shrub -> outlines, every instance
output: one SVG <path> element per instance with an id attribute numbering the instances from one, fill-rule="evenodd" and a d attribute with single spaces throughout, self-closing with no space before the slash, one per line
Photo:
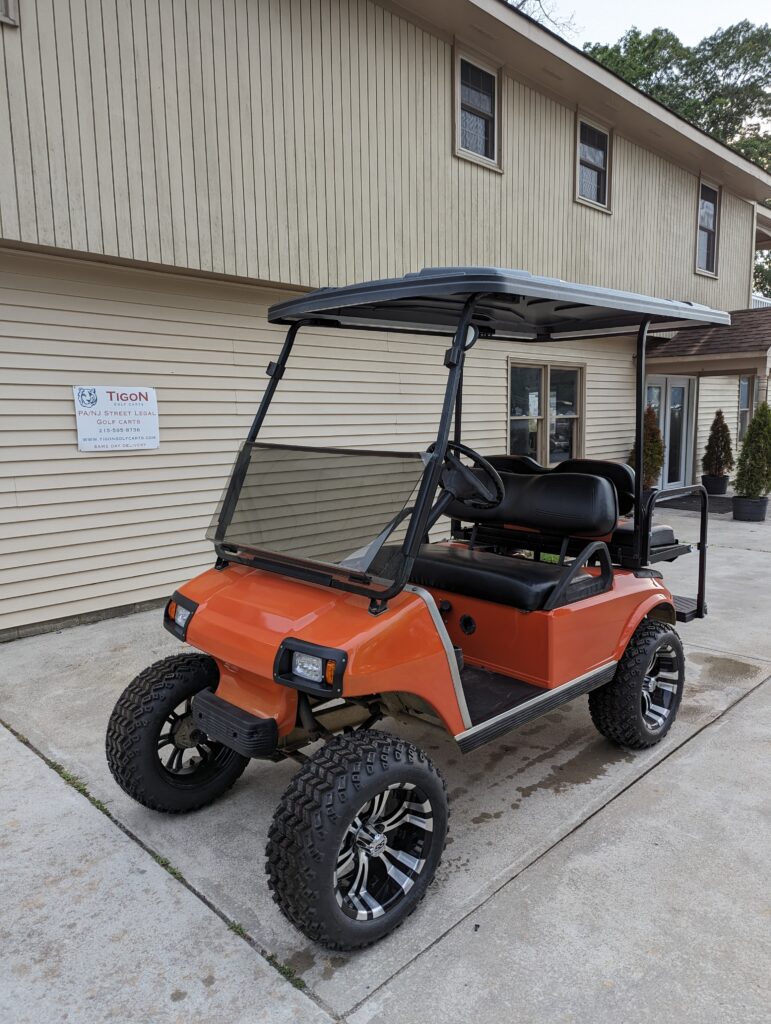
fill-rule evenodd
<path id="1" fill-rule="evenodd" d="M 742 497 L 759 498 L 768 494 L 771 489 L 771 410 L 767 402 L 763 402 L 758 407 L 748 427 L 738 459 L 737 473 L 734 485 L 737 494 Z"/>
<path id="2" fill-rule="evenodd" d="M 724 418 L 723 411 L 718 408 L 711 426 L 708 440 L 702 460 L 702 469 L 705 474 L 719 477 L 724 476 L 734 468 L 734 462 L 731 437 L 729 428 Z"/>
<path id="3" fill-rule="evenodd" d="M 643 437 L 644 442 L 643 463 L 643 487 L 647 489 L 652 488 L 658 480 L 664 461 L 664 445 L 662 435 L 658 425 L 656 413 L 652 406 L 648 406 L 645 411 Z M 635 469 L 635 450 L 633 446 L 627 463 Z"/>

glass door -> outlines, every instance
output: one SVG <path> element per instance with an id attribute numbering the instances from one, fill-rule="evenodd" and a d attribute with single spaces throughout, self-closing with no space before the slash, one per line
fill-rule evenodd
<path id="1" fill-rule="evenodd" d="M 689 382 L 687 378 L 671 378 L 667 378 L 665 414 L 666 420 L 664 477 L 662 486 L 666 488 L 684 486 L 686 482 L 688 438 Z"/>
<path id="2" fill-rule="evenodd" d="M 651 376 L 647 379 L 646 404 L 655 410 L 659 427 L 662 433 L 665 449 L 664 465 L 657 486 L 662 489 L 684 486 L 689 480 L 689 460 L 691 448 L 692 418 L 692 379 L 687 377 Z"/>

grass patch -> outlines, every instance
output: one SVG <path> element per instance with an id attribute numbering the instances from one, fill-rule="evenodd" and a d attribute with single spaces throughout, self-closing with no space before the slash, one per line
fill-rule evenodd
<path id="1" fill-rule="evenodd" d="M 296 988 L 303 991 L 307 987 L 303 979 L 298 976 L 292 968 L 278 960 L 274 955 L 270 954 L 266 956 L 268 963 L 280 974 Z"/>
<path id="2" fill-rule="evenodd" d="M 153 859 L 168 873 L 178 881 L 185 881 L 184 877 L 180 871 L 170 863 L 168 859 L 156 853 L 151 853 Z"/>
<path id="3" fill-rule="evenodd" d="M 239 923 L 231 920 L 228 924 L 230 930 L 241 938 L 246 939 L 249 937 L 244 927 Z"/>

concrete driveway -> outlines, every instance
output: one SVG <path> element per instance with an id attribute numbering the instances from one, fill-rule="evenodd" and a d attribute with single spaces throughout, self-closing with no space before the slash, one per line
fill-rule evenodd
<path id="1" fill-rule="evenodd" d="M 417 725 L 397 728 L 429 751 L 447 778 L 453 810 L 450 841 L 436 881 L 422 906 L 397 933 L 368 951 L 350 956 L 330 955 L 290 928 L 270 900 L 262 871 L 269 820 L 295 766 L 253 763 L 230 794 L 213 807 L 182 818 L 161 817 L 134 804 L 117 789 L 106 768 L 103 747 L 105 725 L 116 696 L 137 671 L 180 646 L 162 630 L 158 611 L 14 642 L 1 649 L 0 719 L 27 738 L 37 751 L 79 777 L 135 842 L 131 856 L 165 858 L 184 881 L 165 877 L 171 889 L 187 885 L 214 933 L 228 920 L 252 943 L 243 949 L 264 968 L 263 952 L 306 987 L 306 1012 L 356 1021 L 467 1021 L 474 1013 L 509 1021 L 602 1020 L 765 1021 L 770 944 L 760 901 L 771 888 L 767 865 L 768 819 L 763 817 L 768 775 L 767 729 L 771 659 L 771 524 L 742 524 L 710 518 L 709 618 L 680 627 L 690 665 L 686 695 L 678 722 L 662 745 L 641 755 L 619 751 L 594 732 L 584 699 L 463 758 L 450 738 Z M 692 593 L 697 563 L 693 556 L 664 568 L 675 593 Z M 228 972 L 227 988 L 248 1003 L 259 989 L 253 972 Z M 686 538 L 695 538 L 699 519 L 690 512 L 659 512 Z M 209 992 L 206 1002 L 187 1001 L 182 1019 L 215 1019 L 218 1011 Z M 66 1019 L 80 1021 L 111 1019 L 92 1005 Z M 104 818 L 119 844 L 131 842 Z M 29 965 L 29 985 L 37 984 L 39 968 Z M 293 999 L 299 994 L 279 978 Z"/>

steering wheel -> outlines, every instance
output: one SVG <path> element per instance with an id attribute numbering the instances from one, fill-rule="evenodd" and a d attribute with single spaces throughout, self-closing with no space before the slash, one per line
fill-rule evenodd
<path id="1" fill-rule="evenodd" d="M 447 445 L 444 465 L 440 481 L 441 487 L 458 501 L 467 506 L 478 509 L 491 509 L 497 507 L 502 501 L 505 495 L 504 485 L 500 474 L 486 459 L 470 448 L 458 442 L 450 441 Z M 461 455 L 471 460 L 473 466 L 469 467 L 459 460 Z M 434 444 L 428 450 L 433 450 Z"/>

